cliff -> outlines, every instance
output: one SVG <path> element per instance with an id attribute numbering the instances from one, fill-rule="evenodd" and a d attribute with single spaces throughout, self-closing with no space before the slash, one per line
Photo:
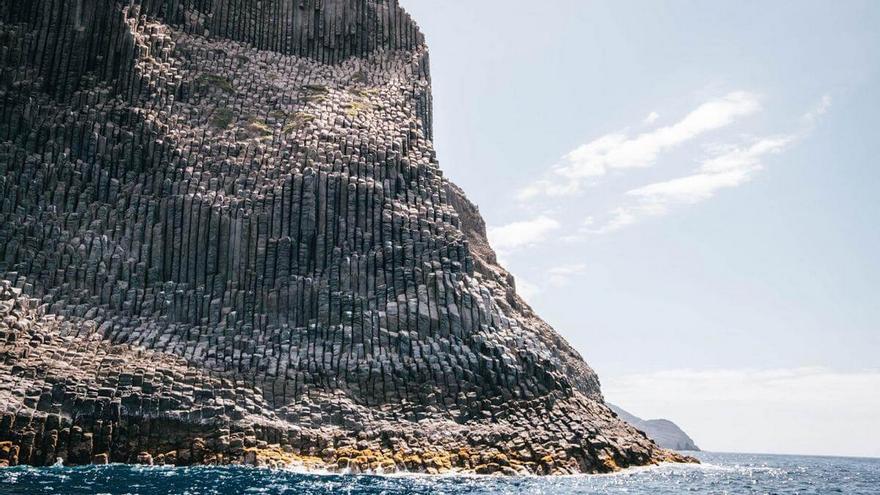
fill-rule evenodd
<path id="1" fill-rule="evenodd" d="M 512 278 L 497 264 L 477 209 L 441 173 L 431 143 L 431 101 L 428 53 L 419 28 L 393 0 L 0 0 L 0 425 L 0 464 L 137 462 L 185 465 L 203 463 L 296 464 L 329 469 L 556 473 L 599 472 L 681 458 L 662 449 L 614 415 L 603 402 L 597 378 L 581 357 L 517 296 Z"/>
<path id="2" fill-rule="evenodd" d="M 670 420 L 662 419 L 658 419 L 644 420 L 628 412 L 613 404 L 608 403 L 609 408 L 617 414 L 622 419 L 646 434 L 650 438 L 663 448 L 681 451 L 700 451 L 699 447 L 693 441 L 681 428 Z"/>

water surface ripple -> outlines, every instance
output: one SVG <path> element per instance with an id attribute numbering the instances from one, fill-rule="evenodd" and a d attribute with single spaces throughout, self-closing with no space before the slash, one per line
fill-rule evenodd
<path id="1" fill-rule="evenodd" d="M 880 459 L 872 459 L 699 453 L 702 465 L 669 465 L 631 470 L 616 474 L 548 478 L 528 477 L 515 478 L 462 476 L 445 476 L 435 477 L 415 475 L 375 476 L 312 475 L 283 470 L 265 470 L 242 467 L 205 467 L 181 468 L 114 465 L 107 466 L 34 468 L 22 467 L 0 469 L 0 494 L 133 494 L 141 495 L 164 494 L 206 495 L 213 494 L 346 494 L 350 495 L 395 494 L 552 494 L 556 495 L 595 494 L 659 495 L 670 494 L 832 494 L 871 495 L 880 494 Z"/>

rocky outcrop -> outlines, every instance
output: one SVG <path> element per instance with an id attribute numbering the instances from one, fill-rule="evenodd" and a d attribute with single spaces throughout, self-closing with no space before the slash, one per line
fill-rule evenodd
<path id="1" fill-rule="evenodd" d="M 646 434 L 650 438 L 663 448 L 680 451 L 700 451 L 699 447 L 693 441 L 680 427 L 671 421 L 664 419 L 658 419 L 644 420 L 632 414 L 613 404 L 607 403 L 608 407 L 613 411 L 622 419 Z"/>
<path id="2" fill-rule="evenodd" d="M 678 459 L 615 417 L 603 402 L 596 376 L 577 354 L 516 295 L 512 277 L 497 265 L 477 209 L 441 174 L 433 149 L 428 54 L 421 33 L 395 0 L 0 0 L 0 351 L 0 463 L 41 465 L 119 462 L 186 465 L 200 463 L 300 464 L 333 469 L 556 473 L 595 472 Z"/>

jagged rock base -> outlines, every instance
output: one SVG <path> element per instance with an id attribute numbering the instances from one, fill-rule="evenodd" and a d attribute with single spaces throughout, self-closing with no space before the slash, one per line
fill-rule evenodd
<path id="1" fill-rule="evenodd" d="M 329 396 L 313 403 L 316 414 L 294 426 L 271 415 L 261 392 L 244 383 L 215 378 L 191 368 L 184 360 L 160 353 L 107 343 L 97 334 L 85 339 L 70 336 L 71 327 L 83 325 L 40 315 L 34 308 L 37 301 L 25 298 L 5 281 L 0 284 L 0 344 L 0 376 L 16 376 L 14 387 L 0 387 L 0 403 L 22 405 L 17 411 L 0 415 L 0 438 L 13 439 L 0 442 L 0 465 L 40 465 L 120 462 L 146 464 L 239 464 L 359 472 L 460 472 L 522 474 L 562 474 L 612 471 L 625 466 L 687 459 L 657 449 L 641 438 L 629 445 L 609 444 L 585 426 L 587 422 L 613 438 L 632 435 L 620 422 L 596 423 L 606 413 L 600 405 L 583 398 L 548 397 L 528 403 L 510 404 L 504 416 L 460 424 L 449 420 L 402 418 L 388 407 L 386 411 L 365 410 L 342 396 Z M 326 426 L 325 414 L 347 416 L 342 423 L 364 422 L 356 425 Z M 585 424 L 571 421 L 582 416 Z"/>

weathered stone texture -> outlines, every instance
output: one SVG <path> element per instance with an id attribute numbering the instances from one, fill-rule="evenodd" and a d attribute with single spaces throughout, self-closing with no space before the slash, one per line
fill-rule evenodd
<path id="1" fill-rule="evenodd" d="M 671 458 L 642 435 L 616 418 L 603 404 L 596 376 L 574 351 L 516 295 L 512 278 L 497 264 L 477 209 L 441 174 L 431 143 L 431 103 L 427 49 L 415 24 L 394 0 L 0 0 L 0 279 L 0 442 L 0 463 L 145 463 L 295 462 L 352 469 L 553 473 L 602 471 Z"/>

